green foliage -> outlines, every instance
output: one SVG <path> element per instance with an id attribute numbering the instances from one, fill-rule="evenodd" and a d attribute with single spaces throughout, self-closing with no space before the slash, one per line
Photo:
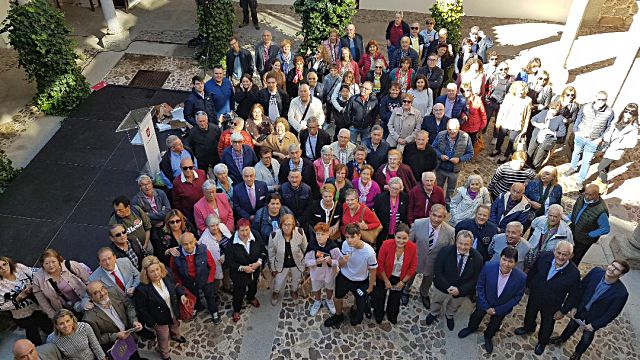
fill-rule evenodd
<path id="1" fill-rule="evenodd" d="M 435 20 L 437 29 L 446 28 L 448 32 L 448 39 L 453 46 L 455 51 L 458 51 L 461 43 L 461 19 L 464 15 L 463 0 L 436 0 L 435 4 L 430 9 L 432 18 Z"/>
<path id="2" fill-rule="evenodd" d="M 328 38 L 330 28 L 335 28 L 342 32 L 342 31 L 351 21 L 356 12 L 355 7 L 355 0 L 295 0 L 293 7 L 295 11 L 302 18 L 301 31 L 296 35 L 303 35 L 304 39 L 299 51 L 306 54 L 307 49 L 312 49 Z"/>
<path id="3" fill-rule="evenodd" d="M 71 32 L 70 28 L 65 22 L 64 15 L 60 10 L 56 9 L 45 0 L 33 0 L 22 6 L 12 1 L 7 17 L 0 28 L 0 32 L 9 32 L 9 42 L 19 53 L 19 65 L 26 70 L 28 80 L 37 82 L 37 93 L 34 98 L 35 105 L 42 111 L 48 114 L 62 115 L 69 113 L 89 95 L 90 89 L 76 62 L 78 57 L 74 50 L 74 42 L 68 37 Z"/>
<path id="4" fill-rule="evenodd" d="M 4 150 L 0 149 L 0 194 L 2 194 L 11 182 L 20 174 L 21 170 L 13 168 L 11 160 L 7 158 L 6 154 Z"/>
<path id="5" fill-rule="evenodd" d="M 233 34 L 232 28 L 235 21 L 235 15 L 232 4 L 230 0 L 214 0 L 197 6 L 198 31 L 208 42 L 202 46 L 200 56 L 202 65 L 210 68 L 217 64 L 225 65 L 225 55 L 228 48 L 229 39 Z"/>

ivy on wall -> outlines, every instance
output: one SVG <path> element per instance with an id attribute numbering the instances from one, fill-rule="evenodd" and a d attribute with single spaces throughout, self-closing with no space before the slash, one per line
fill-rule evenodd
<path id="1" fill-rule="evenodd" d="M 448 40 L 453 46 L 454 52 L 458 51 L 461 43 L 461 19 L 464 15 L 463 0 L 436 0 L 435 4 L 430 8 L 431 16 L 435 20 L 437 28 L 446 28 L 448 32 Z"/>
<path id="2" fill-rule="evenodd" d="M 65 22 L 64 15 L 60 10 L 56 9 L 45 0 L 33 0 L 23 5 L 12 2 L 9 11 L 0 31 L 9 33 L 9 42 L 19 53 L 19 65 L 25 70 L 29 81 L 35 81 L 37 85 L 37 93 L 33 99 L 36 106 L 46 114 L 62 115 L 70 113 L 89 95 L 90 89 L 76 61 L 78 57 L 74 50 L 74 42 L 68 37 L 72 30 Z"/>
<path id="3" fill-rule="evenodd" d="M 307 49 L 312 49 L 328 38 L 330 28 L 337 28 L 341 34 L 344 29 L 351 21 L 356 12 L 355 7 L 355 0 L 295 0 L 293 7 L 295 12 L 300 16 L 302 21 L 301 30 L 297 35 L 302 35 L 304 39 L 299 51 L 301 53 L 306 53 Z"/>
<path id="4" fill-rule="evenodd" d="M 217 64 L 225 65 L 225 55 L 228 48 L 228 43 L 229 39 L 233 34 L 232 28 L 235 21 L 235 15 L 232 4 L 230 0 L 215 0 L 199 2 L 197 8 L 197 17 L 199 33 L 204 37 L 205 41 L 202 47 L 199 56 L 201 60 L 201 65 L 210 68 Z"/>
<path id="5" fill-rule="evenodd" d="M 7 157 L 5 152 L 0 148 L 0 194 L 4 193 L 7 186 L 20 174 L 21 170 L 13 168 L 11 160 Z"/>

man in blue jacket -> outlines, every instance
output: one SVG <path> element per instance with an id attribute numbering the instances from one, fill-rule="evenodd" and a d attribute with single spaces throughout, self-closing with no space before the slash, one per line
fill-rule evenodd
<path id="1" fill-rule="evenodd" d="M 468 112 L 467 103 L 466 99 L 462 95 L 458 95 L 458 86 L 454 83 L 449 83 L 447 86 L 447 94 L 436 97 L 434 104 L 439 103 L 444 105 L 445 109 L 444 115 L 449 118 L 455 118 L 460 119 L 465 117 Z"/>
<path id="2" fill-rule="evenodd" d="M 527 286 L 529 290 L 529 298 L 527 303 L 523 326 L 516 329 L 515 334 L 520 336 L 535 332 L 536 326 L 536 318 L 539 311 L 541 318 L 540 328 L 538 334 L 538 342 L 534 350 L 535 355 L 542 355 L 553 331 L 555 321 L 562 319 L 571 307 L 570 296 L 577 290 L 580 283 L 580 274 L 577 266 L 570 261 L 573 254 L 573 244 L 565 240 L 561 240 L 557 243 L 553 252 L 541 252 L 527 274 Z"/>
<path id="3" fill-rule="evenodd" d="M 498 226 L 498 233 L 504 233 L 507 223 L 514 221 L 520 222 L 523 225 L 525 232 L 528 227 L 529 223 L 528 217 L 530 212 L 530 206 L 526 198 L 523 196 L 525 188 L 524 183 L 514 183 L 509 191 L 498 196 L 491 207 L 490 221 L 494 223 Z"/>
<path id="4" fill-rule="evenodd" d="M 230 80 L 225 77 L 224 71 L 221 65 L 215 65 L 213 71 L 213 77 L 205 83 L 205 92 L 211 93 L 215 111 L 215 116 L 209 118 L 209 120 L 217 124 L 220 124 L 222 115 L 229 113 L 231 110 L 231 100 L 233 93 L 233 86 Z"/>
<path id="5" fill-rule="evenodd" d="M 622 260 L 614 260 L 605 270 L 601 268 L 594 268 L 582 279 L 579 290 L 572 296 L 571 303 L 575 309 L 575 313 L 560 336 L 552 337 L 549 342 L 556 345 L 567 341 L 580 327 L 583 331 L 582 336 L 569 360 L 579 360 L 591 344 L 595 336 L 595 332 L 611 323 L 622 311 L 628 299 L 629 294 L 625 286 L 619 279 L 630 270 L 629 264 Z"/>
<path id="6" fill-rule="evenodd" d="M 476 307 L 470 318 L 467 327 L 458 332 L 458 337 L 464 338 L 476 331 L 486 314 L 490 316 L 484 335 L 485 350 L 490 354 L 493 350 L 492 338 L 499 329 L 504 319 L 522 299 L 526 284 L 526 275 L 515 267 L 518 259 L 518 251 L 511 247 L 505 247 L 501 253 L 500 261 L 487 263 L 480 273 L 476 286 L 477 296 Z"/>

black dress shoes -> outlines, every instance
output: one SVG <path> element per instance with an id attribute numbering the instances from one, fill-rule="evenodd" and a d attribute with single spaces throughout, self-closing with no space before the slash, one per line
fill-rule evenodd
<path id="1" fill-rule="evenodd" d="M 558 345 L 563 343 L 566 341 L 560 336 L 554 336 L 549 339 L 549 343 L 554 345 Z"/>
<path id="2" fill-rule="evenodd" d="M 516 329 L 515 329 L 514 333 L 519 336 L 521 336 L 529 334 L 533 332 L 534 331 L 531 331 L 525 327 L 520 327 Z"/>
<path id="3" fill-rule="evenodd" d="M 461 338 L 466 338 L 466 337 L 471 334 L 476 330 L 468 327 L 467 327 L 465 328 L 464 328 L 458 333 L 458 337 Z"/>
<path id="4" fill-rule="evenodd" d="M 430 313 L 429 313 L 425 319 L 426 325 L 431 325 L 437 320 L 436 316 L 435 316 Z"/>
<path id="5" fill-rule="evenodd" d="M 455 327 L 454 319 L 452 318 L 446 318 L 447 328 L 451 331 L 453 331 Z"/>
<path id="6" fill-rule="evenodd" d="M 534 353 L 537 355 L 542 355 L 545 349 L 545 347 L 546 345 L 538 343 L 535 347 L 534 349 Z"/>
<path id="7" fill-rule="evenodd" d="M 423 305 L 426 309 L 430 309 L 430 300 L 429 296 L 422 296 L 421 298 Z"/>

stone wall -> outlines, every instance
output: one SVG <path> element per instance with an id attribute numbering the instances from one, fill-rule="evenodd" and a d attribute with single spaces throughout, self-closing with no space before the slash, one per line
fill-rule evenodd
<path id="1" fill-rule="evenodd" d="M 630 25 L 633 17 L 638 11 L 638 5 L 636 0 L 591 0 L 588 5 L 583 22 L 582 26 L 596 30 L 592 32 L 615 31 L 626 31 Z"/>

